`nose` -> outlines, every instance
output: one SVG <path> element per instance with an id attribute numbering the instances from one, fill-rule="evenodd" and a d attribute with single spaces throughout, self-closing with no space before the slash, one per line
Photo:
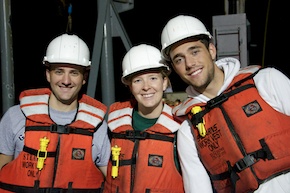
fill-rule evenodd
<path id="1" fill-rule="evenodd" d="M 186 70 L 188 70 L 194 66 L 195 64 L 195 59 L 194 58 L 190 56 L 186 56 L 185 59 L 185 64 Z"/>
<path id="2" fill-rule="evenodd" d="M 69 73 L 64 73 L 62 79 L 62 84 L 66 86 L 69 86 L 71 83 L 71 78 Z"/>
<path id="3" fill-rule="evenodd" d="M 150 88 L 150 83 L 146 80 L 144 80 L 143 89 L 144 90 L 149 90 Z"/>

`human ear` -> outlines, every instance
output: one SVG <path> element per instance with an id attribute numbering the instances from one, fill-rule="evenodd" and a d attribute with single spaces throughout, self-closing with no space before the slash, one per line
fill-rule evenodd
<path id="1" fill-rule="evenodd" d="M 210 43 L 209 46 L 209 52 L 213 61 L 216 59 L 216 48 L 213 43 Z"/>

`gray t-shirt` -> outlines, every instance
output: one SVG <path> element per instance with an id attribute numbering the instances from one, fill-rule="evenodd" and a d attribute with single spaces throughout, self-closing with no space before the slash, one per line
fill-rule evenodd
<path id="1" fill-rule="evenodd" d="M 14 155 L 14 158 L 16 158 L 22 150 L 24 145 L 25 129 L 25 117 L 20 108 L 20 105 L 16 105 L 8 109 L 8 110 L 3 116 L 0 123 L 0 153 L 7 155 Z M 108 128 L 107 123 L 105 120 L 102 124 L 94 134 L 92 148 L 92 158 L 97 166 L 107 166 L 108 161 L 110 156 L 110 142 L 107 134 Z M 51 119 L 57 124 L 62 125 L 70 124 L 75 116 L 76 110 L 68 112 L 61 112 L 50 108 L 49 110 Z"/>

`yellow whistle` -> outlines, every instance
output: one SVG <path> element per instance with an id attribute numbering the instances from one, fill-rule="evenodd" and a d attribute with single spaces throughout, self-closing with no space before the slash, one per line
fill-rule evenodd
<path id="1" fill-rule="evenodd" d="M 116 178 L 118 175 L 119 159 L 120 151 L 121 151 L 121 147 L 118 147 L 116 144 L 115 146 L 111 148 L 112 154 L 112 167 L 111 176 L 114 178 Z"/>
<path id="2" fill-rule="evenodd" d="M 44 138 L 40 138 L 40 149 L 38 150 L 37 157 L 38 161 L 37 162 L 37 167 L 39 170 L 43 169 L 45 159 L 47 158 L 47 147 L 49 142 L 49 138 L 48 140 L 45 136 Z"/>
<path id="3" fill-rule="evenodd" d="M 198 130 L 200 135 L 203 137 L 206 135 L 205 123 L 204 118 L 202 118 L 202 122 L 197 124 L 196 126 Z M 192 108 L 191 111 L 194 115 L 195 114 L 203 110 L 202 109 L 200 106 L 196 106 Z"/>

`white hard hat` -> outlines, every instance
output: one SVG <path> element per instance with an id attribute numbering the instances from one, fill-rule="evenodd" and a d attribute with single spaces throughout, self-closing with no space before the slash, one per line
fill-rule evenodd
<path id="1" fill-rule="evenodd" d="M 43 62 L 44 64 L 57 63 L 66 63 L 78 65 L 86 67 L 88 67 L 91 65 L 90 56 L 90 52 L 88 47 L 86 43 L 76 35 L 70 34 L 62 34 L 51 41 L 48 46 L 46 52 L 46 56 L 44 56 Z"/>
<path id="2" fill-rule="evenodd" d="M 123 74 L 121 79 L 124 84 L 126 84 L 126 78 L 134 73 L 145 70 L 149 69 L 153 69 L 164 68 L 165 72 L 169 74 L 171 72 L 170 67 L 163 63 L 160 51 L 156 47 L 149 45 L 145 44 L 141 44 L 131 48 L 126 54 L 123 59 L 122 64 L 122 66 Z"/>
<path id="3" fill-rule="evenodd" d="M 212 36 L 207 30 L 203 23 L 198 19 L 192 16 L 180 15 L 169 20 L 163 29 L 161 35 L 161 43 L 162 47 L 161 52 L 162 56 L 167 60 L 169 59 L 169 56 L 168 56 L 170 48 L 173 44 L 181 40 L 185 39 L 189 37 L 200 35 L 207 35 L 211 40 Z"/>

